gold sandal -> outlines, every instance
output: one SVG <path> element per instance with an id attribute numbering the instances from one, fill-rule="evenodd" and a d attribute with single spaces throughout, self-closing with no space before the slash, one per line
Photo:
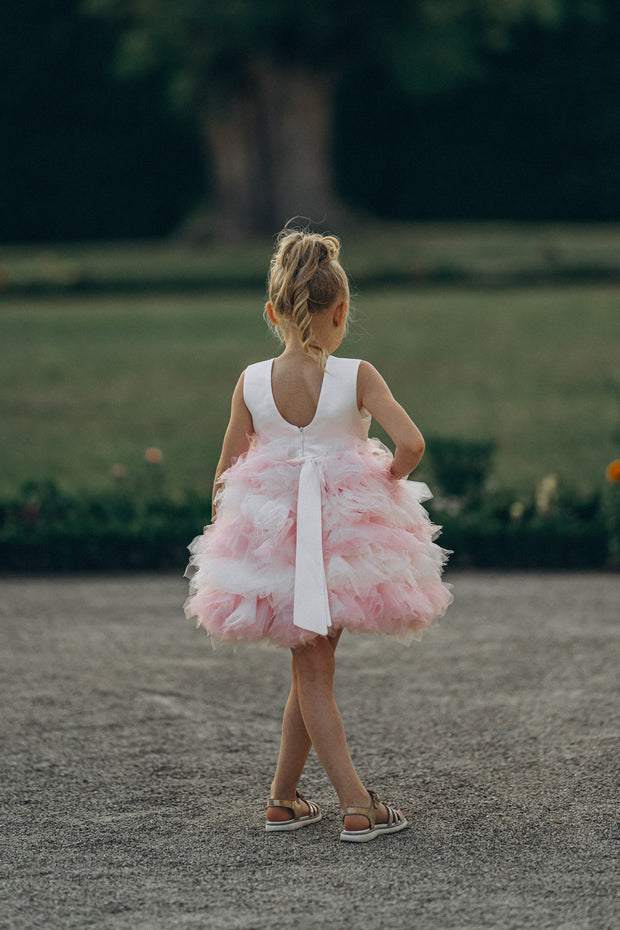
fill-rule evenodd
<path id="1" fill-rule="evenodd" d="M 372 790 L 367 790 L 371 797 L 371 804 L 368 808 L 360 807 L 348 807 L 343 810 L 343 817 L 350 815 L 360 815 L 366 817 L 369 823 L 369 827 L 363 830 L 353 831 L 344 829 L 340 834 L 340 840 L 352 842 L 367 842 L 373 840 L 381 835 L 394 833 L 404 829 L 408 826 L 408 821 L 400 811 L 385 804 L 388 811 L 388 820 L 384 823 L 376 823 L 377 812 L 382 799 Z"/>
<path id="2" fill-rule="evenodd" d="M 269 798 L 268 807 L 281 807 L 290 809 L 293 813 L 293 817 L 283 821 L 266 821 L 265 830 L 270 832 L 287 831 L 295 830 L 317 822 L 321 820 L 322 814 L 319 805 L 314 802 L 305 799 L 301 792 L 297 791 L 295 800 L 286 800 Z M 308 813 L 302 814 L 303 807 L 302 802 L 308 805 L 309 809 Z"/>

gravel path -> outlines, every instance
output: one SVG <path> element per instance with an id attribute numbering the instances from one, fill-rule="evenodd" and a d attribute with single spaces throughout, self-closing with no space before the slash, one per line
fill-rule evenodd
<path id="1" fill-rule="evenodd" d="M 326 808 L 323 823 L 289 835 L 267 835 L 262 829 L 263 810 L 278 746 L 280 714 L 288 686 L 288 654 L 268 647 L 212 652 L 206 637 L 183 618 L 184 583 L 171 577 L 8 579 L 0 581 L 0 667 L 4 698 L 1 724 L 2 847 L 0 923 L 5 930 L 109 928 L 115 930 L 346 928 L 599 930 L 618 927 L 618 824 L 620 577 L 612 575 L 453 574 L 456 600 L 442 624 L 409 650 L 387 640 L 344 636 L 338 650 L 337 688 L 353 755 L 366 783 L 406 810 L 412 829 L 362 846 L 338 843 L 339 812 L 333 791 L 312 755 L 301 788 Z"/>

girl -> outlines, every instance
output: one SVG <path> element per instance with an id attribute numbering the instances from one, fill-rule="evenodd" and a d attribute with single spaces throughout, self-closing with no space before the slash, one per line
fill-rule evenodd
<path id="1" fill-rule="evenodd" d="M 318 805 L 305 799 L 296 788 L 312 745 L 338 795 L 345 819 L 340 840 L 362 843 L 406 828 L 404 813 L 382 803 L 376 793 L 365 788 L 354 767 L 333 692 L 334 655 L 342 631 L 388 634 L 407 644 L 444 612 L 453 598 L 440 576 L 447 553 L 432 542 L 436 533 L 419 501 L 431 496 L 424 484 L 403 481 L 421 461 L 424 439 L 403 408 L 395 400 L 381 375 L 367 362 L 333 356 L 345 335 L 349 297 L 348 279 L 338 260 L 339 242 L 334 237 L 284 229 L 271 263 L 266 314 L 286 347 L 278 358 L 250 365 L 241 376 L 233 394 L 231 416 L 214 482 L 213 523 L 190 545 L 190 595 L 184 609 L 207 629 L 213 641 L 264 640 L 292 650 L 292 685 L 283 716 L 281 746 L 266 815 L 267 831 L 292 831 L 322 819 Z M 373 415 L 396 444 L 394 456 L 367 434 Z"/>

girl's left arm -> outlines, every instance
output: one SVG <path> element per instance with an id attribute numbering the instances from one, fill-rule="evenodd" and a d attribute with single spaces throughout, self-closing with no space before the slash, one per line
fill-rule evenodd
<path id="1" fill-rule="evenodd" d="M 214 480 L 212 499 L 212 520 L 216 518 L 215 499 L 219 487 L 221 475 L 231 466 L 234 460 L 246 452 L 249 448 L 252 435 L 254 431 L 252 417 L 244 401 L 243 392 L 244 374 L 242 374 L 235 388 L 232 399 L 230 420 L 224 437 L 222 449 Z"/>
<path id="2" fill-rule="evenodd" d="M 395 451 L 390 470 L 391 476 L 396 479 L 404 478 L 416 468 L 422 457 L 425 447 L 424 440 L 421 433 L 403 408 L 396 402 L 387 384 L 377 370 L 366 361 L 361 361 L 358 374 L 358 406 L 366 408 L 386 431 L 395 444 Z"/>

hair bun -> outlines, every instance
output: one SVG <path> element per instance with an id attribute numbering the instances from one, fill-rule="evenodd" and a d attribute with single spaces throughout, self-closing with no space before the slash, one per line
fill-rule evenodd
<path id="1" fill-rule="evenodd" d="M 339 254 L 340 246 L 339 240 L 333 236 L 325 236 L 320 238 L 320 243 L 324 251 L 324 256 L 322 256 L 322 261 L 332 261 L 337 259 Z"/>
<path id="2" fill-rule="evenodd" d="M 301 230 L 284 229 L 278 240 L 279 246 L 275 259 L 284 269 L 296 269 L 307 262 L 313 262 L 320 267 L 338 259 L 340 244 L 339 240 L 334 236 L 324 236 L 318 233 L 308 233 Z"/>
<path id="3" fill-rule="evenodd" d="M 303 239 L 303 234 L 298 231 L 285 231 L 286 235 L 280 235 L 279 240 L 279 249 L 275 257 L 284 268 L 294 267 L 298 264 L 299 260 L 300 245 Z"/>

